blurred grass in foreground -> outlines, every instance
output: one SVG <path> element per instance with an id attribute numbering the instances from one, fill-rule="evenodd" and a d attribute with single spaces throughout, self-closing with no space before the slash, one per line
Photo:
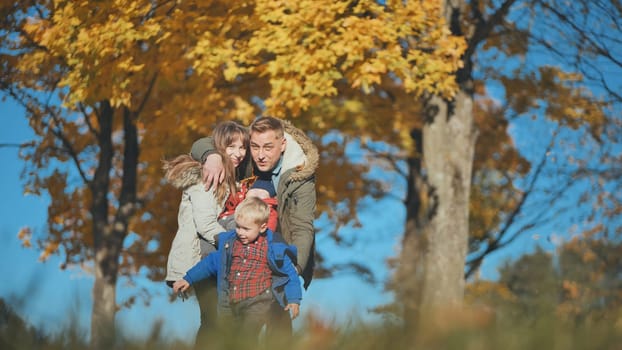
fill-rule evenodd
<path id="1" fill-rule="evenodd" d="M 312 350 L 335 349 L 343 350 L 410 349 L 442 349 L 505 350 L 544 349 L 561 350 L 584 349 L 601 349 L 622 350 L 622 318 L 618 317 L 615 323 L 611 319 L 579 325 L 572 324 L 547 312 L 528 318 L 514 317 L 486 308 L 468 308 L 459 312 L 438 313 L 416 331 L 402 329 L 397 323 L 367 324 L 357 321 L 345 326 L 328 323 L 310 316 L 303 320 L 303 325 L 291 343 L 278 345 L 265 337 L 261 346 L 256 346 L 242 337 L 231 327 L 219 333 L 210 344 L 210 349 L 242 349 L 246 348 L 278 350 L 283 349 Z M 79 333 L 74 326 L 56 335 L 46 335 L 25 322 L 0 298 L 0 349 L 89 349 L 87 336 Z M 136 340 L 128 329 L 119 330 L 116 338 L 112 342 L 114 349 L 192 349 L 191 344 L 164 338 L 158 322 L 147 339 Z"/>

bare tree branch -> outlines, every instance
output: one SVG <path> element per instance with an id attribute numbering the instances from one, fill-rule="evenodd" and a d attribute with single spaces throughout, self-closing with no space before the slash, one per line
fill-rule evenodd
<path id="1" fill-rule="evenodd" d="M 48 103 L 44 104 L 40 104 L 44 109 L 52 118 L 55 122 L 56 127 L 51 126 L 49 122 L 42 120 L 39 122 L 46 128 L 56 137 L 60 140 L 63 146 L 62 148 L 57 148 L 57 150 L 61 150 L 68 155 L 73 162 L 80 177 L 81 177 L 85 184 L 89 185 L 91 180 L 87 177 L 76 152 L 70 142 L 63 133 L 62 128 L 59 129 L 62 119 L 54 109 L 52 109 Z M 33 115 L 36 115 L 37 113 L 29 102 L 38 101 L 35 97 L 22 90 L 17 91 L 7 84 L 3 84 L 3 90 L 28 112 Z"/>
<path id="2" fill-rule="evenodd" d="M 485 250 L 467 261 L 467 270 L 464 277 L 468 278 L 480 267 L 485 257 L 491 253 L 502 248 L 512 242 L 523 232 L 535 226 L 535 222 L 530 223 L 525 225 L 514 233 L 511 237 L 504 240 L 509 231 L 513 226 L 518 215 L 523 211 L 525 204 L 534 190 L 536 184 L 540 178 L 540 175 L 546 164 L 548 159 L 548 154 L 552 148 L 555 142 L 555 136 L 553 138 L 543 153 L 529 184 L 523 193 L 519 202 L 516 207 L 509 215 L 495 237 L 488 243 Z M 543 210 L 540 215 L 545 215 Z"/>

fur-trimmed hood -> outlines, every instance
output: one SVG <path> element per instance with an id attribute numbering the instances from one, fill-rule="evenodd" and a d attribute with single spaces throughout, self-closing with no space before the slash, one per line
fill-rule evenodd
<path id="1" fill-rule="evenodd" d="M 292 125 L 290 121 L 282 120 L 284 128 L 287 143 L 285 151 L 283 155 L 282 170 L 286 171 L 295 167 L 295 171 L 291 172 L 290 180 L 297 181 L 305 179 L 314 175 L 319 163 L 319 154 L 317 148 L 309 137 L 301 130 Z"/>
<path id="2" fill-rule="evenodd" d="M 165 178 L 171 185 L 178 189 L 183 190 L 191 186 L 202 182 L 202 166 L 200 162 L 194 160 L 189 156 L 180 161 L 178 160 L 164 162 L 163 168 L 165 172 Z"/>

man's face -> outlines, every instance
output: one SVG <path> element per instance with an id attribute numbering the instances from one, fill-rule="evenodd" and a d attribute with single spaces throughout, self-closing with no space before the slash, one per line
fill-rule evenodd
<path id="1" fill-rule="evenodd" d="M 252 221 L 247 218 L 236 218 L 236 234 L 240 242 L 245 245 L 254 242 L 261 233 L 265 232 L 267 227 L 266 223 L 262 224 L 258 224 Z"/>
<path id="2" fill-rule="evenodd" d="M 277 138 L 275 131 L 269 130 L 262 133 L 252 132 L 250 136 L 250 148 L 252 157 L 258 169 L 263 172 L 273 171 L 280 159 L 282 153 L 285 149 L 286 143 L 285 137 Z"/>

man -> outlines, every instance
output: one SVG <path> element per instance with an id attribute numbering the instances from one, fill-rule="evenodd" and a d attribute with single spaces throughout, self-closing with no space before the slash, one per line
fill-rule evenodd
<path id="1" fill-rule="evenodd" d="M 278 220 L 277 231 L 283 236 L 287 243 L 295 245 L 298 251 L 296 267 L 304 282 L 305 290 L 311 282 L 314 264 L 315 234 L 313 224 L 316 202 L 315 173 L 319 160 L 318 151 L 306 134 L 289 122 L 272 117 L 260 117 L 253 122 L 250 127 L 250 148 L 254 175 L 264 180 L 271 180 L 276 190 L 277 196 Z M 222 162 L 218 154 L 210 154 L 203 166 L 203 173 L 208 187 L 219 183 Z"/>

